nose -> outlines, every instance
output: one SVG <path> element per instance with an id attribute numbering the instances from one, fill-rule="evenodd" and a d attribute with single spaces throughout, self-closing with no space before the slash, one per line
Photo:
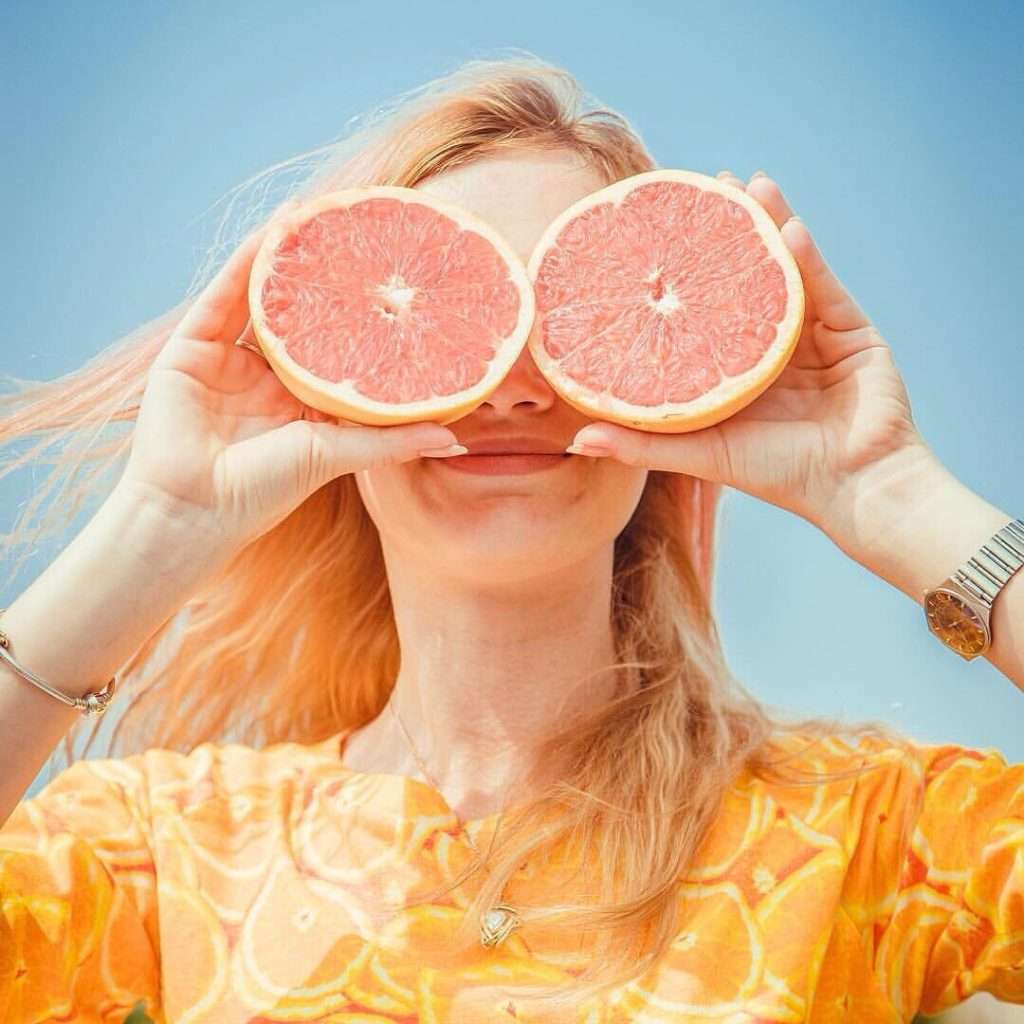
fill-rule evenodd
<path id="1" fill-rule="evenodd" d="M 527 344 L 523 349 L 515 362 L 497 388 L 481 405 L 481 409 L 487 409 L 499 416 L 507 416 L 516 406 L 530 406 L 534 412 L 541 412 L 551 409 L 559 398 L 539 369 Z"/>

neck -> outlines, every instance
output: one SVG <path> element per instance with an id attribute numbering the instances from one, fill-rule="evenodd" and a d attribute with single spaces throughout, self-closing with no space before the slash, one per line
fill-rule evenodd
<path id="1" fill-rule="evenodd" d="M 613 663 L 615 654 L 610 618 L 611 550 L 570 572 L 562 567 L 556 575 L 484 590 L 388 571 L 402 658 L 391 701 L 430 777 L 423 779 L 437 788 L 462 820 L 489 815 L 525 797 L 518 787 L 509 800 L 508 787 L 535 766 L 539 743 L 579 713 L 609 700 L 615 691 L 616 673 L 596 671 Z M 358 769 L 424 777 L 395 718 L 388 710 L 350 738 L 345 752 L 345 764 Z M 555 778 L 561 765 L 543 765 L 542 782 Z"/>

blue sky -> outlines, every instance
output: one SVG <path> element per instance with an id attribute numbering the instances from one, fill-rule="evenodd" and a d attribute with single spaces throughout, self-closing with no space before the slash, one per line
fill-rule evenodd
<path id="1" fill-rule="evenodd" d="M 48 378 L 68 372 L 116 338 L 180 301 L 214 235 L 226 192 L 266 167 L 343 134 L 348 119 L 471 58 L 495 57 L 514 47 L 566 67 L 594 97 L 629 117 L 660 165 L 748 176 L 761 167 L 779 182 L 833 266 L 893 348 L 923 436 L 952 472 L 1011 517 L 1024 517 L 1024 452 L 1021 447 L 1023 360 L 1018 307 L 1022 261 L 1022 16 L 1019 4 L 639 3 L 613 18 L 590 2 L 389 4 L 221 2 L 59 4 L 36 0 L 3 6 L 6 186 L 0 198 L 9 239 L 1 254 L 9 314 L 2 370 L 20 377 Z M 923 739 L 999 747 L 1011 760 L 1024 761 L 1024 695 L 984 659 L 964 663 L 928 634 L 920 607 L 845 555 L 822 533 L 791 514 L 734 490 L 726 496 L 716 601 L 724 641 L 734 672 L 754 694 L 797 713 L 885 719 Z M 0 482 L 0 507 L 8 529 L 32 482 L 25 473 Z M 47 547 L 14 580 L 5 572 L 0 604 L 9 604 L 56 553 Z"/>

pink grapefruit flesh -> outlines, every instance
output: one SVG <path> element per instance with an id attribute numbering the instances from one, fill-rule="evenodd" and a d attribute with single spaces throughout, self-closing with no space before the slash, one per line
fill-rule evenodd
<path id="1" fill-rule="evenodd" d="M 533 289 L 522 262 L 497 230 L 461 207 L 413 189 L 395 186 L 370 186 L 330 192 L 284 213 L 269 227 L 250 272 L 248 295 L 253 332 L 266 358 L 284 385 L 310 407 L 340 418 L 366 424 L 385 425 L 428 420 L 447 424 L 470 412 L 497 388 L 525 346 L 534 318 Z"/>
<path id="2" fill-rule="evenodd" d="M 630 176 L 583 198 L 557 216 L 533 249 L 527 270 L 533 283 L 537 326 L 527 343 L 539 369 L 566 402 L 589 416 L 652 432 L 688 432 L 716 424 L 755 400 L 781 373 L 796 347 L 804 319 L 804 294 L 798 267 L 769 213 L 747 193 L 716 178 L 685 170 L 663 169 Z"/>

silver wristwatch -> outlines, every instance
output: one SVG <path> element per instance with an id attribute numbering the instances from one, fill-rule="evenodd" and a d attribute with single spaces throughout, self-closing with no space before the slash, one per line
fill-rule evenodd
<path id="1" fill-rule="evenodd" d="M 990 614 L 994 600 L 1009 580 L 1024 564 L 1024 521 L 1017 519 L 1006 524 L 969 559 L 936 587 L 925 589 L 923 605 L 928 627 L 944 644 L 968 661 L 986 652 L 991 644 Z"/>

